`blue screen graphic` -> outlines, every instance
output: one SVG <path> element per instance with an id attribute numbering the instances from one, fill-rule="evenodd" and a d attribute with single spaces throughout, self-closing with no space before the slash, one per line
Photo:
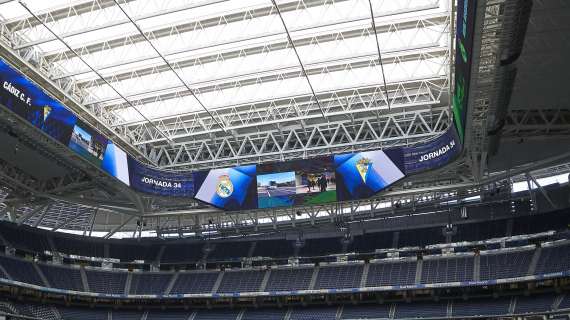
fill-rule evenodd
<path id="1" fill-rule="evenodd" d="M 401 149 L 383 150 L 338 155 L 334 156 L 338 200 L 353 200 L 367 198 L 384 189 L 395 182 L 404 177 L 402 154 Z"/>
<path id="2" fill-rule="evenodd" d="M 164 196 L 183 197 L 194 197 L 194 181 L 192 173 L 184 173 L 161 171 L 148 167 L 129 157 L 129 171 L 131 186 L 136 190 L 142 192 Z"/>
<path id="3" fill-rule="evenodd" d="M 194 173 L 195 189 L 196 191 L 195 198 L 219 208 L 230 210 L 234 210 L 253 209 L 257 208 L 256 175 L 256 165 L 249 165 L 231 168 L 215 169 L 203 172 Z"/>
<path id="4" fill-rule="evenodd" d="M 461 145 L 455 128 L 452 125 L 444 134 L 431 141 L 414 146 L 403 148 L 405 169 L 406 175 L 422 172 L 441 167 L 448 163 L 456 157 L 461 150 Z"/>
<path id="5" fill-rule="evenodd" d="M 62 143 L 67 145 L 72 131 L 77 119 L 75 115 L 69 111 L 60 103 L 50 97 L 29 80 L 0 59 L 0 103 L 21 117 L 53 138 Z"/>
<path id="6" fill-rule="evenodd" d="M 123 150 L 116 146 L 111 142 L 108 143 L 105 153 L 103 157 L 102 165 L 102 169 L 112 176 L 116 178 L 126 184 L 130 185 L 129 173 L 129 169 L 127 159 L 127 154 Z"/>

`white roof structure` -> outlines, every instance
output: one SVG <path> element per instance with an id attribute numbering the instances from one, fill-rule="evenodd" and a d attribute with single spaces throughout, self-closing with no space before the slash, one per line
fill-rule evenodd
<path id="1" fill-rule="evenodd" d="M 111 128 L 140 152 L 140 159 L 166 169 L 181 170 L 313 156 L 343 151 L 412 144 L 436 136 L 449 126 L 450 30 L 451 5 L 449 0 L 303 0 L 299 1 L 247 0 L 184 0 L 0 1 L 1 38 L 22 57 L 43 71 L 47 77 L 79 102 L 83 108 L 96 116 L 96 120 Z"/>

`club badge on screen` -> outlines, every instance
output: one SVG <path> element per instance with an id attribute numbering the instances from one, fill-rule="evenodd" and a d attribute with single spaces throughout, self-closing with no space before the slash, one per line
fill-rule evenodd
<path id="1" fill-rule="evenodd" d="M 228 175 L 223 175 L 219 177 L 219 178 L 216 189 L 216 192 L 220 197 L 225 198 L 229 197 L 233 192 L 233 185 Z"/>
<path id="2" fill-rule="evenodd" d="M 356 164 L 357 171 L 359 172 L 360 176 L 362 179 L 363 183 L 366 183 L 367 174 L 372 163 L 372 161 L 370 159 L 366 158 L 361 158 Z"/>

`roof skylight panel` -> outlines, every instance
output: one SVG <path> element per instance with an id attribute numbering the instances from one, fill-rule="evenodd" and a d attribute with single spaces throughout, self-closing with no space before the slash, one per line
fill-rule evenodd
<path id="1" fill-rule="evenodd" d="M 199 94 L 199 98 L 211 109 L 223 108 L 245 103 L 282 98 L 299 95 L 311 95 L 304 78 L 293 78 L 219 90 Z M 367 86 L 376 86 L 378 82 L 379 67 L 370 67 L 358 69 L 339 71 L 314 75 L 310 75 L 311 80 L 314 84 L 318 94 L 322 92 Z M 416 79 L 432 79 L 440 77 L 444 71 L 433 70 L 421 66 L 418 61 L 410 61 L 391 66 L 390 64 L 385 66 L 389 85 L 396 81 L 408 81 Z M 147 117 L 152 118 L 174 115 L 183 112 L 200 111 L 190 104 L 186 105 L 180 105 L 179 98 L 165 100 L 157 103 L 152 103 L 141 106 L 141 110 L 148 110 Z M 445 63 L 445 58 L 433 58 L 435 63 Z M 133 121 L 138 119 L 121 114 L 126 121 Z M 413 77 L 409 75 L 414 71 Z"/>

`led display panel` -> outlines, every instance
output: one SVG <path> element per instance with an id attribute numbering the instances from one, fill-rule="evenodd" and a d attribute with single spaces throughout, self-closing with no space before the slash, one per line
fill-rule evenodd
<path id="1" fill-rule="evenodd" d="M 74 126 L 77 120 L 76 116 L 57 101 L 49 96 L 33 83 L 2 60 L 0 60 L 0 103 L 13 112 L 58 141 L 66 145 L 69 140 Z"/>
<path id="2" fill-rule="evenodd" d="M 403 155 L 401 149 L 392 149 L 384 151 L 382 150 L 336 155 L 334 157 L 334 161 L 336 177 L 337 197 L 339 201 L 368 198 L 404 177 L 403 166 Z"/>
<path id="3" fill-rule="evenodd" d="M 103 158 L 101 168 L 109 174 L 114 177 L 126 184 L 130 186 L 129 170 L 128 157 L 126 153 L 121 149 L 115 145 L 110 141 L 107 145 Z"/>
<path id="4" fill-rule="evenodd" d="M 476 7 L 476 0 L 459 0 L 457 4 L 456 48 L 455 67 L 455 83 L 454 94 L 452 100 L 452 109 L 454 118 L 454 122 L 460 139 L 463 144 L 464 139 L 467 111 L 469 87 L 471 72 L 473 43 L 474 27 Z"/>
<path id="5" fill-rule="evenodd" d="M 458 38 L 456 88 L 453 103 L 454 123 L 446 133 L 436 139 L 410 147 L 345 154 L 333 156 L 220 169 L 191 173 L 161 171 L 138 162 L 89 125 L 79 120 L 66 108 L 6 63 L 0 60 L 0 104 L 68 147 L 109 174 L 138 191 L 157 195 L 194 198 L 219 208 L 230 210 L 283 207 L 299 205 L 315 205 L 332 202 L 368 198 L 407 175 L 422 172 L 440 167 L 450 162 L 461 150 L 465 120 L 466 95 L 470 70 L 474 13 L 474 1 L 461 0 L 458 5 Z"/>
<path id="6" fill-rule="evenodd" d="M 100 167 L 103 161 L 103 157 L 107 147 L 108 139 L 86 124 L 78 120 L 73 129 L 68 147 L 96 166 Z"/>
<path id="7" fill-rule="evenodd" d="M 423 172 L 441 167 L 448 163 L 456 157 L 461 150 L 461 145 L 457 136 L 456 130 L 452 125 L 444 134 L 433 140 L 413 146 L 403 148 L 405 171 L 406 175 Z"/>
<path id="8" fill-rule="evenodd" d="M 194 181 L 195 198 L 216 207 L 228 210 L 236 210 L 253 209 L 257 207 L 256 182 L 256 165 L 248 165 L 230 168 L 216 169 L 194 173 L 193 177 Z"/>
<path id="9" fill-rule="evenodd" d="M 129 157 L 129 170 L 131 186 L 136 190 L 142 192 L 164 196 L 181 197 L 194 197 L 194 182 L 192 173 L 173 172 L 163 171 L 148 167 Z"/>
<path id="10" fill-rule="evenodd" d="M 258 207 L 263 208 L 282 207 L 298 205 L 312 205 L 332 202 L 336 201 L 336 181 L 332 156 L 311 159 L 265 164 L 258 166 L 257 185 Z"/>

